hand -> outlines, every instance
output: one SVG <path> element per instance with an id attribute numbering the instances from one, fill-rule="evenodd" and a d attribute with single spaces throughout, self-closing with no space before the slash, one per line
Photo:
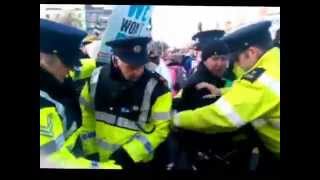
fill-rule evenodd
<path id="1" fill-rule="evenodd" d="M 217 96 L 221 96 L 221 92 L 220 92 L 219 88 L 218 88 L 213 85 L 206 82 L 200 82 L 202 83 L 198 83 L 196 86 L 196 89 L 200 90 L 201 89 L 205 88 L 209 90 L 212 95 Z"/>
<path id="2" fill-rule="evenodd" d="M 128 169 L 133 168 L 135 164 L 134 162 L 127 152 L 122 148 L 119 149 L 112 154 L 110 158 L 111 160 L 115 160 L 117 164 L 120 164 L 123 168 L 124 169 Z"/>

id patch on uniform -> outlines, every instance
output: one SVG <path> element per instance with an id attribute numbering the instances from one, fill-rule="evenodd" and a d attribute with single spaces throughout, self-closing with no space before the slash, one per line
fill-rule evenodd
<path id="1" fill-rule="evenodd" d="M 45 126 L 40 125 L 40 135 L 46 136 L 50 138 L 54 137 L 53 129 L 53 125 L 52 114 L 49 114 L 47 117 L 47 125 Z"/>
<path id="2" fill-rule="evenodd" d="M 256 68 L 254 69 L 243 76 L 241 79 L 244 79 L 250 81 L 252 83 L 260 77 L 265 71 L 265 69 L 263 68 Z"/>

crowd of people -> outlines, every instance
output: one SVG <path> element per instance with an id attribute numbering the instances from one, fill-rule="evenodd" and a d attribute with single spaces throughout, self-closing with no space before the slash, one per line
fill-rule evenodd
<path id="1" fill-rule="evenodd" d="M 75 28 L 48 20 L 40 19 L 40 145 L 41 159 L 40 166 L 46 168 L 89 168 L 112 169 L 158 169 L 209 170 L 218 173 L 243 173 L 278 174 L 280 167 L 280 28 L 277 32 L 276 38 L 272 41 L 269 29 L 272 22 L 264 21 L 246 26 L 227 34 L 222 30 L 200 31 L 193 36 L 194 43 L 183 49 L 172 48 L 160 42 L 152 41 L 152 37 L 142 37 L 126 38 L 109 41 L 105 44 L 111 47 L 113 55 L 108 63 L 100 63 L 96 61 L 102 41 L 96 36 Z"/>

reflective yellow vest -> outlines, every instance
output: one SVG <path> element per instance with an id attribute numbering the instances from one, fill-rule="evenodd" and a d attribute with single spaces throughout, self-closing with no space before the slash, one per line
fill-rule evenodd
<path id="1" fill-rule="evenodd" d="M 146 88 L 143 93 L 144 93 L 142 107 L 140 106 L 139 112 L 141 117 L 137 123 L 133 122 L 136 120 L 131 120 L 124 117 L 116 117 L 115 114 L 98 111 L 95 109 L 94 100 L 96 88 L 102 67 L 98 67 L 92 74 L 90 83 L 86 83 L 81 93 L 80 101 L 83 120 L 83 125 L 87 132 L 96 132 L 96 140 L 92 140 L 91 143 L 97 145 L 98 149 L 90 149 L 91 152 L 99 151 L 100 161 L 105 161 L 109 159 L 113 152 L 122 147 L 127 152 L 134 162 L 148 162 L 153 158 L 153 154 L 156 148 L 167 138 L 170 129 L 169 126 L 170 114 L 172 102 L 172 95 L 168 90 L 157 97 L 155 103 L 149 104 L 151 96 L 156 84 L 160 83 L 157 79 L 151 78 L 148 82 Z M 153 132 L 147 133 L 140 129 L 151 129 L 155 128 Z M 151 108 L 151 113 L 147 116 L 148 112 Z"/>
<path id="2" fill-rule="evenodd" d="M 263 55 L 253 67 L 240 78 L 235 80 L 231 88 L 213 104 L 192 110 L 184 111 L 175 115 L 174 119 L 174 123 L 176 126 L 206 133 L 211 133 L 228 132 L 233 131 L 247 123 L 251 123 L 257 131 L 259 136 L 269 150 L 280 157 L 280 48 L 272 48 Z"/>
<path id="3" fill-rule="evenodd" d="M 65 108 L 62 104 L 57 101 L 53 99 L 45 92 L 40 90 L 40 100 L 45 101 L 47 105 L 40 107 L 40 151 L 44 156 L 48 156 L 48 161 L 54 165 L 60 168 L 90 168 L 113 169 L 121 169 L 122 166 L 116 165 L 114 161 L 110 161 L 102 163 L 97 162 L 88 160 L 80 156 L 79 157 L 72 153 L 82 129 L 77 127 L 74 122 L 71 127 L 67 129 L 66 126 L 66 121 Z"/>
<path id="4" fill-rule="evenodd" d="M 80 69 L 72 71 L 70 71 L 69 75 L 71 76 L 73 80 L 81 80 L 86 79 L 90 77 L 93 71 L 96 67 L 96 61 L 97 60 L 88 58 L 88 59 L 80 59 L 81 65 Z"/>

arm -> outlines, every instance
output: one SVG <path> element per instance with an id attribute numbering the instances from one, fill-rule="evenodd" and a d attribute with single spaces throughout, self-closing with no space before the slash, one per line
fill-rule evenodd
<path id="1" fill-rule="evenodd" d="M 231 89 L 214 103 L 204 107 L 193 110 L 185 111 L 175 115 L 174 120 L 174 124 L 179 127 L 187 129 L 209 133 L 227 132 L 235 130 L 243 125 L 256 119 L 267 113 L 272 109 L 276 107 L 280 103 L 278 97 L 274 95 L 270 95 L 270 91 L 266 90 L 266 88 L 261 84 L 256 82 L 252 83 L 245 80 L 236 80 Z"/>

